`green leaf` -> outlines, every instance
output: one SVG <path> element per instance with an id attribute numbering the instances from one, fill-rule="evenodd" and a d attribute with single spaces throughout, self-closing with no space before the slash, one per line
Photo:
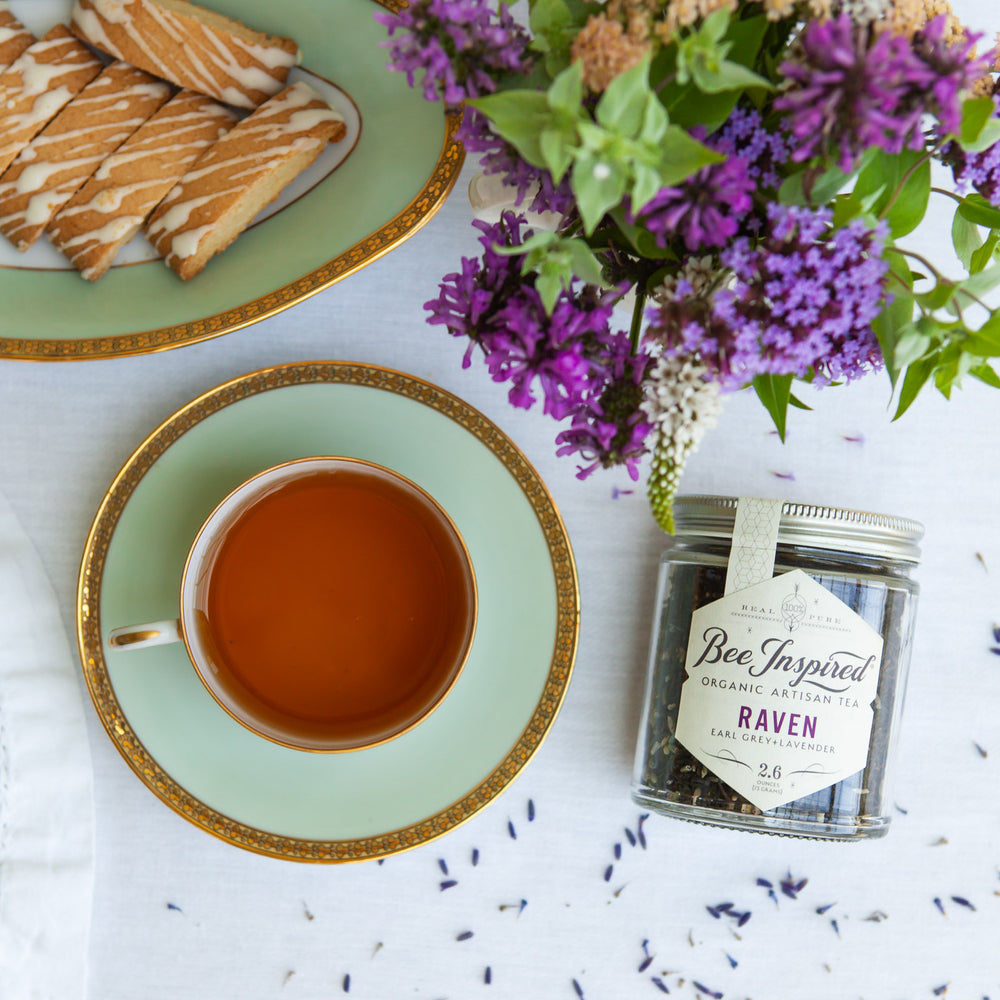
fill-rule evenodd
<path id="1" fill-rule="evenodd" d="M 971 271 L 973 255 L 982 245 L 981 233 L 978 226 L 963 216 L 957 209 L 952 224 L 952 240 L 954 248 L 959 259 L 967 271 Z"/>
<path id="2" fill-rule="evenodd" d="M 766 374 L 755 377 L 752 384 L 758 397 L 771 416 L 781 440 L 785 439 L 787 411 L 791 398 L 792 375 L 785 375 L 779 376 Z"/>
<path id="3" fill-rule="evenodd" d="M 979 299 L 986 295 L 1000 285 L 1000 262 L 971 276 L 957 285 L 956 291 L 960 293 L 964 291 L 972 298 Z"/>
<path id="4" fill-rule="evenodd" d="M 561 111 L 574 118 L 580 116 L 584 92 L 582 72 L 582 65 L 578 62 L 574 62 L 556 76 L 547 92 L 547 100 L 550 107 L 556 111 Z"/>
<path id="5" fill-rule="evenodd" d="M 992 206 L 985 198 L 977 194 L 972 194 L 967 196 L 959 206 L 958 210 L 965 218 L 974 223 L 993 229 L 1000 228 L 1000 211 Z"/>
<path id="6" fill-rule="evenodd" d="M 933 359 L 925 359 L 909 366 L 906 371 L 900 390 L 900 394 L 895 414 L 893 420 L 899 419 L 913 403 L 920 391 L 930 378 L 933 373 L 935 367 Z"/>
<path id="7" fill-rule="evenodd" d="M 559 183 L 572 163 L 573 157 L 573 145 L 568 141 L 565 133 L 557 129 L 544 129 L 539 135 L 539 147 L 545 166 L 551 174 L 555 183 Z"/>
<path id="8" fill-rule="evenodd" d="M 980 358 L 1000 357 L 1000 314 L 994 314 L 977 330 L 972 332 L 962 346 L 967 352 Z"/>
<path id="9" fill-rule="evenodd" d="M 961 126 L 959 130 L 958 141 L 962 148 L 969 152 L 980 152 L 988 148 L 1000 140 L 1000 119 L 996 115 L 992 98 L 985 97 L 969 98 L 963 102 Z"/>
<path id="10" fill-rule="evenodd" d="M 494 93 L 468 102 L 489 118 L 498 134 L 512 144 L 529 163 L 538 167 L 547 167 L 541 148 L 540 134 L 554 125 L 554 118 L 545 93 L 526 90 L 513 90 Z"/>
<path id="11" fill-rule="evenodd" d="M 661 186 L 670 186 L 681 182 L 694 174 L 703 167 L 727 159 L 724 155 L 716 152 L 694 139 L 684 129 L 674 125 L 669 125 L 660 142 L 661 160 L 659 170 Z"/>
<path id="12" fill-rule="evenodd" d="M 993 257 L 998 244 L 1000 241 L 1000 231 L 991 230 L 985 241 L 979 249 L 973 253 L 968 269 L 971 274 L 976 274 L 984 270 L 987 265 Z"/>
<path id="13" fill-rule="evenodd" d="M 970 376 L 975 378 L 994 388 L 1000 389 L 1000 376 L 988 363 L 972 366 L 969 372 Z"/>
<path id="14" fill-rule="evenodd" d="M 773 87 L 768 80 L 739 63 L 725 59 L 715 69 L 696 62 L 692 68 L 692 74 L 695 84 L 701 91 L 711 94 L 734 90 L 758 87 L 771 91 Z"/>
<path id="15" fill-rule="evenodd" d="M 615 78 L 603 93 L 595 109 L 595 117 L 598 123 L 620 135 L 637 136 L 643 128 L 647 103 L 652 96 L 649 84 L 649 72 L 650 60 L 646 57 L 629 70 Z"/>
<path id="16" fill-rule="evenodd" d="M 586 233 L 591 234 L 607 212 L 620 203 L 627 187 L 627 178 L 624 170 L 618 165 L 589 152 L 577 154 L 570 177 L 571 185 Z"/>
<path id="17" fill-rule="evenodd" d="M 824 205 L 840 192 L 853 177 L 834 166 L 822 171 L 808 169 L 791 175 L 785 178 L 778 191 L 778 202 L 787 205 Z M 866 192 L 855 192 L 859 197 Z"/>
<path id="18" fill-rule="evenodd" d="M 627 222 L 624 210 L 618 206 L 611 214 L 612 219 L 623 236 L 638 256 L 652 260 L 664 260 L 668 255 L 667 251 L 656 243 L 655 239 L 647 229 Z"/>
<path id="19" fill-rule="evenodd" d="M 570 62 L 570 54 L 572 43 L 579 29 L 586 21 L 588 14 L 585 4 L 575 0 L 531 0 L 529 20 L 532 36 L 531 49 L 544 54 L 545 67 L 550 77 L 556 77 Z"/>
<path id="20" fill-rule="evenodd" d="M 649 202 L 662 186 L 659 173 L 653 168 L 638 163 L 635 168 L 635 178 L 632 190 L 631 198 L 633 210 L 637 212 Z"/>
<path id="21" fill-rule="evenodd" d="M 898 369 L 906 368 L 924 356 L 932 342 L 931 337 L 919 331 L 915 326 L 911 325 L 900 333 L 895 346 L 893 357 L 895 365 Z"/>

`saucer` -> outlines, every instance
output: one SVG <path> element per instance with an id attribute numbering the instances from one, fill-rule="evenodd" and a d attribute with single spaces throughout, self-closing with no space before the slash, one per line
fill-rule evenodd
<path id="1" fill-rule="evenodd" d="M 448 113 L 406 83 L 405 74 L 388 71 L 387 29 L 374 20 L 377 11 L 398 9 L 397 0 L 282 0 L 206 0 L 205 6 L 259 29 L 298 40 L 304 63 L 292 69 L 288 81 L 306 80 L 346 117 L 348 138 L 327 148 L 318 161 L 303 174 L 197 277 L 185 283 L 168 269 L 141 233 L 123 250 L 116 265 L 96 283 L 84 280 L 44 238 L 22 255 L 0 235 L 0 358 L 31 360 L 83 360 L 150 353 L 213 338 L 269 317 L 346 277 L 396 247 L 421 227 L 441 207 L 460 173 L 464 154 L 454 136 L 461 112 Z M 37 34 L 70 19 L 72 0 L 12 0 L 10 11 Z"/>
<path id="2" fill-rule="evenodd" d="M 288 364 L 241 376 L 198 397 L 167 419 L 138 447 L 111 484 L 94 520 L 83 554 L 78 588 L 77 633 L 83 671 L 93 704 L 111 740 L 148 790 L 195 825 L 241 848 L 286 859 L 331 862 L 377 858 L 422 844 L 450 831 L 500 795 L 528 762 L 553 723 L 569 683 L 578 643 L 579 589 L 569 537 L 546 486 L 513 442 L 483 415 L 443 389 L 402 372 L 341 361 Z M 366 459 L 394 470 L 426 489 L 450 515 L 466 542 L 477 578 L 480 611 L 475 639 L 462 676 L 436 711 L 412 730 L 383 745 L 329 756 L 288 749 L 256 736 L 231 719 L 202 687 L 181 643 L 125 652 L 107 647 L 107 634 L 118 625 L 176 617 L 181 573 L 188 548 L 202 521 L 233 487 L 271 464 L 318 453 Z"/>

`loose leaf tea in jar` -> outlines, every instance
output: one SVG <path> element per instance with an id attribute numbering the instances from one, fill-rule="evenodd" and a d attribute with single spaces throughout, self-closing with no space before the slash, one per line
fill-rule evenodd
<path id="1" fill-rule="evenodd" d="M 762 499 L 697 496 L 676 499 L 676 535 L 661 559 L 642 722 L 638 740 L 632 794 L 637 803 L 668 816 L 738 829 L 849 841 L 886 834 L 890 820 L 889 773 L 898 733 L 918 589 L 910 574 L 918 562 L 922 526 L 911 520 L 855 511 Z"/>

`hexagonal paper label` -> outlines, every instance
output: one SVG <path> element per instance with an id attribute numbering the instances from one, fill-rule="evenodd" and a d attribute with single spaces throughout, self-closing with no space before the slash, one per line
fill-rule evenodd
<path id="1" fill-rule="evenodd" d="M 866 767 L 883 646 L 882 637 L 851 609 L 804 572 L 796 570 L 726 596 L 693 612 L 675 735 L 681 744 L 722 780 L 764 812 L 837 783 Z"/>

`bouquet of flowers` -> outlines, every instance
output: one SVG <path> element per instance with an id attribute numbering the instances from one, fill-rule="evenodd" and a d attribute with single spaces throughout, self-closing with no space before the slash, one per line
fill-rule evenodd
<path id="1" fill-rule="evenodd" d="M 493 225 L 477 219 L 483 252 L 443 278 L 439 296 L 426 304 L 430 322 L 469 340 L 464 365 L 480 352 L 494 380 L 508 383 L 512 405 L 541 408 L 564 426 L 556 436 L 558 454 L 579 456 L 581 478 L 598 468 L 624 465 L 634 480 L 648 457 L 648 494 L 659 524 L 672 531 L 672 503 L 686 459 L 711 427 L 726 393 L 752 387 L 784 436 L 788 406 L 807 407 L 796 394 L 798 382 L 830 387 L 884 369 L 897 417 L 928 384 L 947 396 L 967 376 L 1000 388 L 1000 314 L 986 300 L 1000 281 L 1000 102 L 996 55 L 939 0 L 530 0 L 526 18 L 481 0 L 413 0 L 407 7 L 378 16 L 389 28 L 390 69 L 401 71 L 431 99 L 462 110 L 461 141 L 510 192 L 510 206 Z M 931 197 L 954 203 L 953 247 L 961 268 L 957 279 L 907 246 L 906 239 L 925 217 Z M 630 329 L 614 329 L 615 306 L 632 301 Z"/>

